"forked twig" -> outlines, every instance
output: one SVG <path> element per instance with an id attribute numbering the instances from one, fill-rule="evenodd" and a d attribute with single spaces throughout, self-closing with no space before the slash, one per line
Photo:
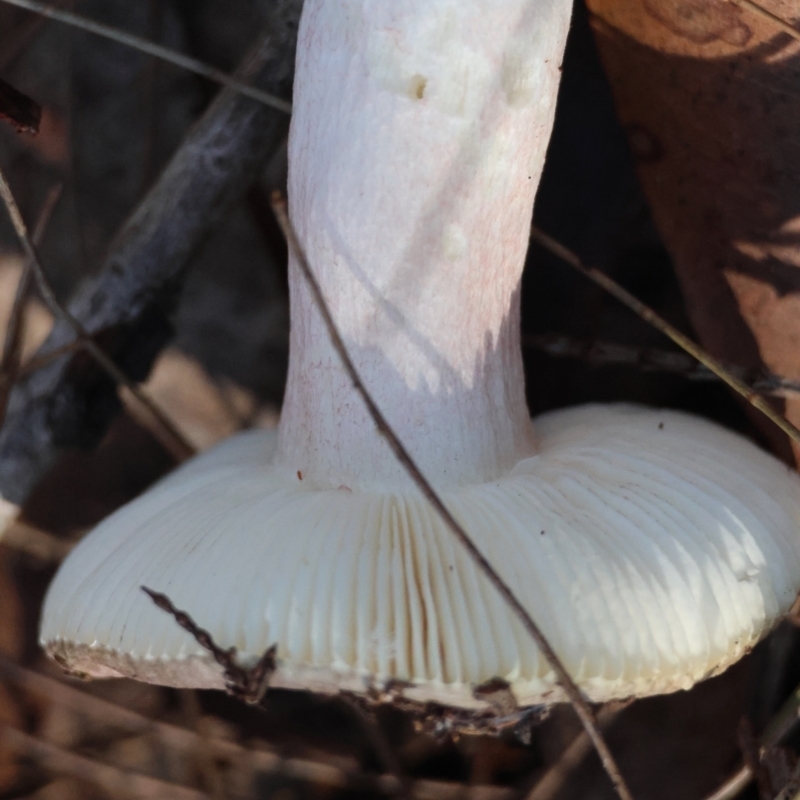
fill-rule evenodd
<path id="1" fill-rule="evenodd" d="M 2 0 L 2 2 L 27 10 L 114 41 L 173 64 L 238 92 L 284 113 L 291 113 L 291 104 L 283 99 L 247 84 L 220 70 L 195 59 L 135 35 L 66 10 L 35 0 Z"/>
<path id="2" fill-rule="evenodd" d="M 236 660 L 236 647 L 225 649 L 217 645 L 210 633 L 196 624 L 189 614 L 175 607 L 167 595 L 144 586 L 140 587 L 153 601 L 157 607 L 172 615 L 179 626 L 191 634 L 200 645 L 211 653 L 215 661 L 223 668 L 227 688 L 230 693 L 250 704 L 256 705 L 261 702 L 268 688 L 270 679 L 276 668 L 276 644 L 269 647 L 252 668 L 248 669 L 240 666 Z"/>
<path id="3" fill-rule="evenodd" d="M 760 411 L 796 443 L 800 444 L 800 430 L 771 407 L 763 397 L 741 380 L 729 372 L 722 363 L 664 319 L 652 309 L 630 293 L 607 275 L 595 267 L 587 267 L 575 253 L 534 226 L 531 230 L 531 239 L 564 261 L 605 290 L 670 339 L 716 375 L 748 402 Z"/>
<path id="4" fill-rule="evenodd" d="M 7 209 L 16 233 L 25 253 L 43 299 L 54 315 L 68 324 L 81 344 L 115 382 L 125 386 L 158 422 L 162 431 L 168 435 L 164 437 L 164 442 L 178 460 L 183 460 L 194 454 L 195 450 L 175 426 L 169 418 L 139 385 L 130 379 L 96 343 L 86 331 L 78 320 L 63 307 L 56 297 L 40 264 L 35 246 L 31 239 L 4 173 L 0 169 L 0 195 Z"/>
<path id="5" fill-rule="evenodd" d="M 286 201 L 279 191 L 272 195 L 272 206 L 289 246 L 314 297 L 331 340 L 356 390 L 363 400 L 378 431 L 386 440 L 397 458 L 414 482 L 479 568 L 518 618 L 545 658 L 588 734 L 617 793 L 622 800 L 633 800 L 619 768 L 597 725 L 592 709 L 539 627 L 508 585 L 474 543 L 466 531 L 455 519 L 388 423 L 362 381 L 337 328 L 319 285 L 296 236 L 287 211 Z"/>

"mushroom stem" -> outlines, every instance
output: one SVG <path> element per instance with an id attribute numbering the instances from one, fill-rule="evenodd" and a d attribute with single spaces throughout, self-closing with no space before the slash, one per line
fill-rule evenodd
<path id="1" fill-rule="evenodd" d="M 519 338 L 519 284 L 528 242 L 532 206 L 552 125 L 561 57 L 569 21 L 570 0 L 400 0 L 383 4 L 351 0 L 307 0 L 299 38 L 290 147 L 289 204 L 296 230 L 355 363 L 382 411 L 421 468 L 442 486 L 491 481 L 534 452 L 534 437 L 526 406 Z M 366 407 L 354 391 L 296 263 L 290 263 L 292 325 L 289 372 L 279 437 L 278 460 L 321 486 L 380 489 L 410 487 L 410 481 L 372 425 Z"/>

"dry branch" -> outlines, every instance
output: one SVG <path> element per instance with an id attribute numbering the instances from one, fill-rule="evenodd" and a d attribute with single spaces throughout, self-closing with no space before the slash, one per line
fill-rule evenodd
<path id="1" fill-rule="evenodd" d="M 121 230 L 99 274 L 82 288 L 69 304 L 68 311 L 127 375 L 136 380 L 144 379 L 161 347 L 173 334 L 168 318 L 174 304 L 186 262 L 205 234 L 220 220 L 229 206 L 244 191 L 265 160 L 285 136 L 287 116 L 226 88 L 193 128 L 156 183 Z M 120 408 L 115 385 L 82 353 L 57 360 L 19 383 L 11 396 L 5 429 L 0 434 L 0 493 L 15 502 L 22 502 L 63 448 L 94 445 Z M 274 3 L 275 23 L 237 73 L 240 78 L 286 96 L 291 89 L 298 0 Z M 38 355 L 54 351 L 74 340 L 74 329 L 63 320 L 58 322 Z"/>

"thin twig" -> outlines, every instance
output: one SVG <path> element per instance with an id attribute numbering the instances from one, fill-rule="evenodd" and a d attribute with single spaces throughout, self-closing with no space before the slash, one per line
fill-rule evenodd
<path id="1" fill-rule="evenodd" d="M 709 795 L 707 795 L 703 800 L 733 800 L 741 794 L 749 785 L 754 777 L 748 766 L 744 766 Z"/>
<path id="2" fill-rule="evenodd" d="M 558 796 L 568 778 L 592 750 L 592 744 L 586 732 L 581 731 L 564 750 L 554 764 L 548 768 L 525 797 L 525 800 L 552 800 Z M 628 704 L 628 702 L 607 704 L 601 708 L 597 715 L 598 723 L 604 731 L 613 723 Z"/>
<path id="3" fill-rule="evenodd" d="M 276 668 L 276 654 L 277 646 L 273 645 L 267 649 L 253 667 L 248 669 L 240 666 L 236 658 L 236 646 L 225 649 L 217 645 L 210 633 L 198 625 L 187 612 L 176 608 L 168 596 L 143 586 L 141 588 L 152 600 L 157 607 L 173 616 L 178 625 L 191 634 L 200 645 L 211 653 L 216 663 L 223 667 L 226 686 L 229 692 L 250 704 L 256 705 L 261 703 L 269 685 L 269 681 Z"/>
<path id="4" fill-rule="evenodd" d="M 545 248 L 601 287 L 674 342 L 710 370 L 747 401 L 761 412 L 784 432 L 793 441 L 800 444 L 800 430 L 776 411 L 756 392 L 728 371 L 723 364 L 673 326 L 648 306 L 643 303 L 608 276 L 597 268 L 585 266 L 576 254 L 535 227 L 531 228 L 531 238 Z"/>
<path id="5" fill-rule="evenodd" d="M 273 209 L 289 246 L 314 297 L 331 340 L 356 390 L 361 397 L 379 433 L 384 437 L 398 459 L 414 482 L 483 573 L 518 618 L 539 649 L 552 670 L 588 734 L 617 793 L 622 800 L 632 800 L 632 796 L 607 744 L 598 727 L 592 709 L 540 628 L 503 579 L 453 516 L 390 426 L 363 383 L 349 355 L 314 274 L 300 245 L 288 216 L 286 202 L 279 191 L 272 194 Z"/>
<path id="6" fill-rule="evenodd" d="M 31 260 L 26 259 L 19 279 L 13 304 L 7 325 L 0 367 L 0 427 L 4 422 L 9 394 L 19 375 L 24 334 L 25 310 L 33 277 Z M 47 195 L 34 227 L 32 240 L 36 248 L 40 245 L 62 191 L 62 183 L 51 188 Z"/>
<path id="7" fill-rule="evenodd" d="M 240 81 L 236 78 L 216 68 L 195 59 L 143 38 L 66 10 L 63 10 L 37 0 L 2 0 L 2 2 L 37 13 L 43 16 L 117 42 L 173 64 L 238 92 L 284 113 L 291 114 L 291 103 Z"/>
<path id="8" fill-rule="evenodd" d="M 704 382 L 718 381 L 719 377 L 687 353 L 644 346 L 628 345 L 605 341 L 584 340 L 558 334 L 523 334 L 521 338 L 523 347 L 538 350 L 552 357 L 581 359 L 593 367 L 610 366 L 629 366 L 645 372 L 663 372 L 675 374 L 687 380 Z M 724 368 L 759 393 L 782 397 L 800 394 L 800 381 L 793 380 L 761 370 L 725 363 Z"/>
<path id="9" fill-rule="evenodd" d="M 729 0 L 741 7 L 750 11 L 767 20 L 795 39 L 800 41 L 800 32 L 787 21 L 752 0 Z"/>
<path id="10" fill-rule="evenodd" d="M 126 387 L 157 421 L 161 429 L 167 435 L 161 438 L 178 460 L 184 460 L 195 453 L 194 448 L 183 436 L 168 417 L 139 385 L 132 381 L 95 342 L 84 329 L 80 322 L 61 305 L 54 293 L 40 264 L 35 246 L 31 239 L 4 173 L 0 169 L 0 196 L 5 204 L 15 230 L 32 270 L 42 297 L 54 315 L 62 320 L 70 326 L 83 347 L 117 383 Z"/>

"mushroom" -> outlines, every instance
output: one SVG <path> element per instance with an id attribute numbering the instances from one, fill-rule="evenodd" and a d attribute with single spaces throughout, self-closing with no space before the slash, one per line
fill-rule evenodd
<path id="1" fill-rule="evenodd" d="M 791 470 L 738 435 L 688 415 L 624 405 L 574 408 L 530 420 L 525 401 L 519 330 L 519 293 L 533 201 L 551 128 L 559 69 L 570 13 L 569 0 L 410 0 L 306 0 L 301 23 L 290 146 L 289 195 L 294 226 L 358 370 L 378 406 L 449 508 L 534 617 L 575 680 L 592 700 L 674 691 L 722 670 L 751 648 L 792 604 L 800 582 L 800 480 Z M 520 704 L 555 702 L 562 696 L 553 673 L 525 631 L 397 462 L 345 372 L 295 261 L 290 266 L 292 324 L 288 381 L 279 430 L 241 433 L 193 460 L 97 526 L 66 559 L 47 593 L 40 642 L 63 663 L 90 676 L 127 676 L 176 686 L 223 687 L 222 671 L 195 640 L 139 590 L 142 584 L 167 595 L 246 666 L 277 645 L 276 686 L 359 693 L 392 681 L 408 699 L 472 708 L 483 705 L 474 688 L 496 677 L 507 681 Z"/>

